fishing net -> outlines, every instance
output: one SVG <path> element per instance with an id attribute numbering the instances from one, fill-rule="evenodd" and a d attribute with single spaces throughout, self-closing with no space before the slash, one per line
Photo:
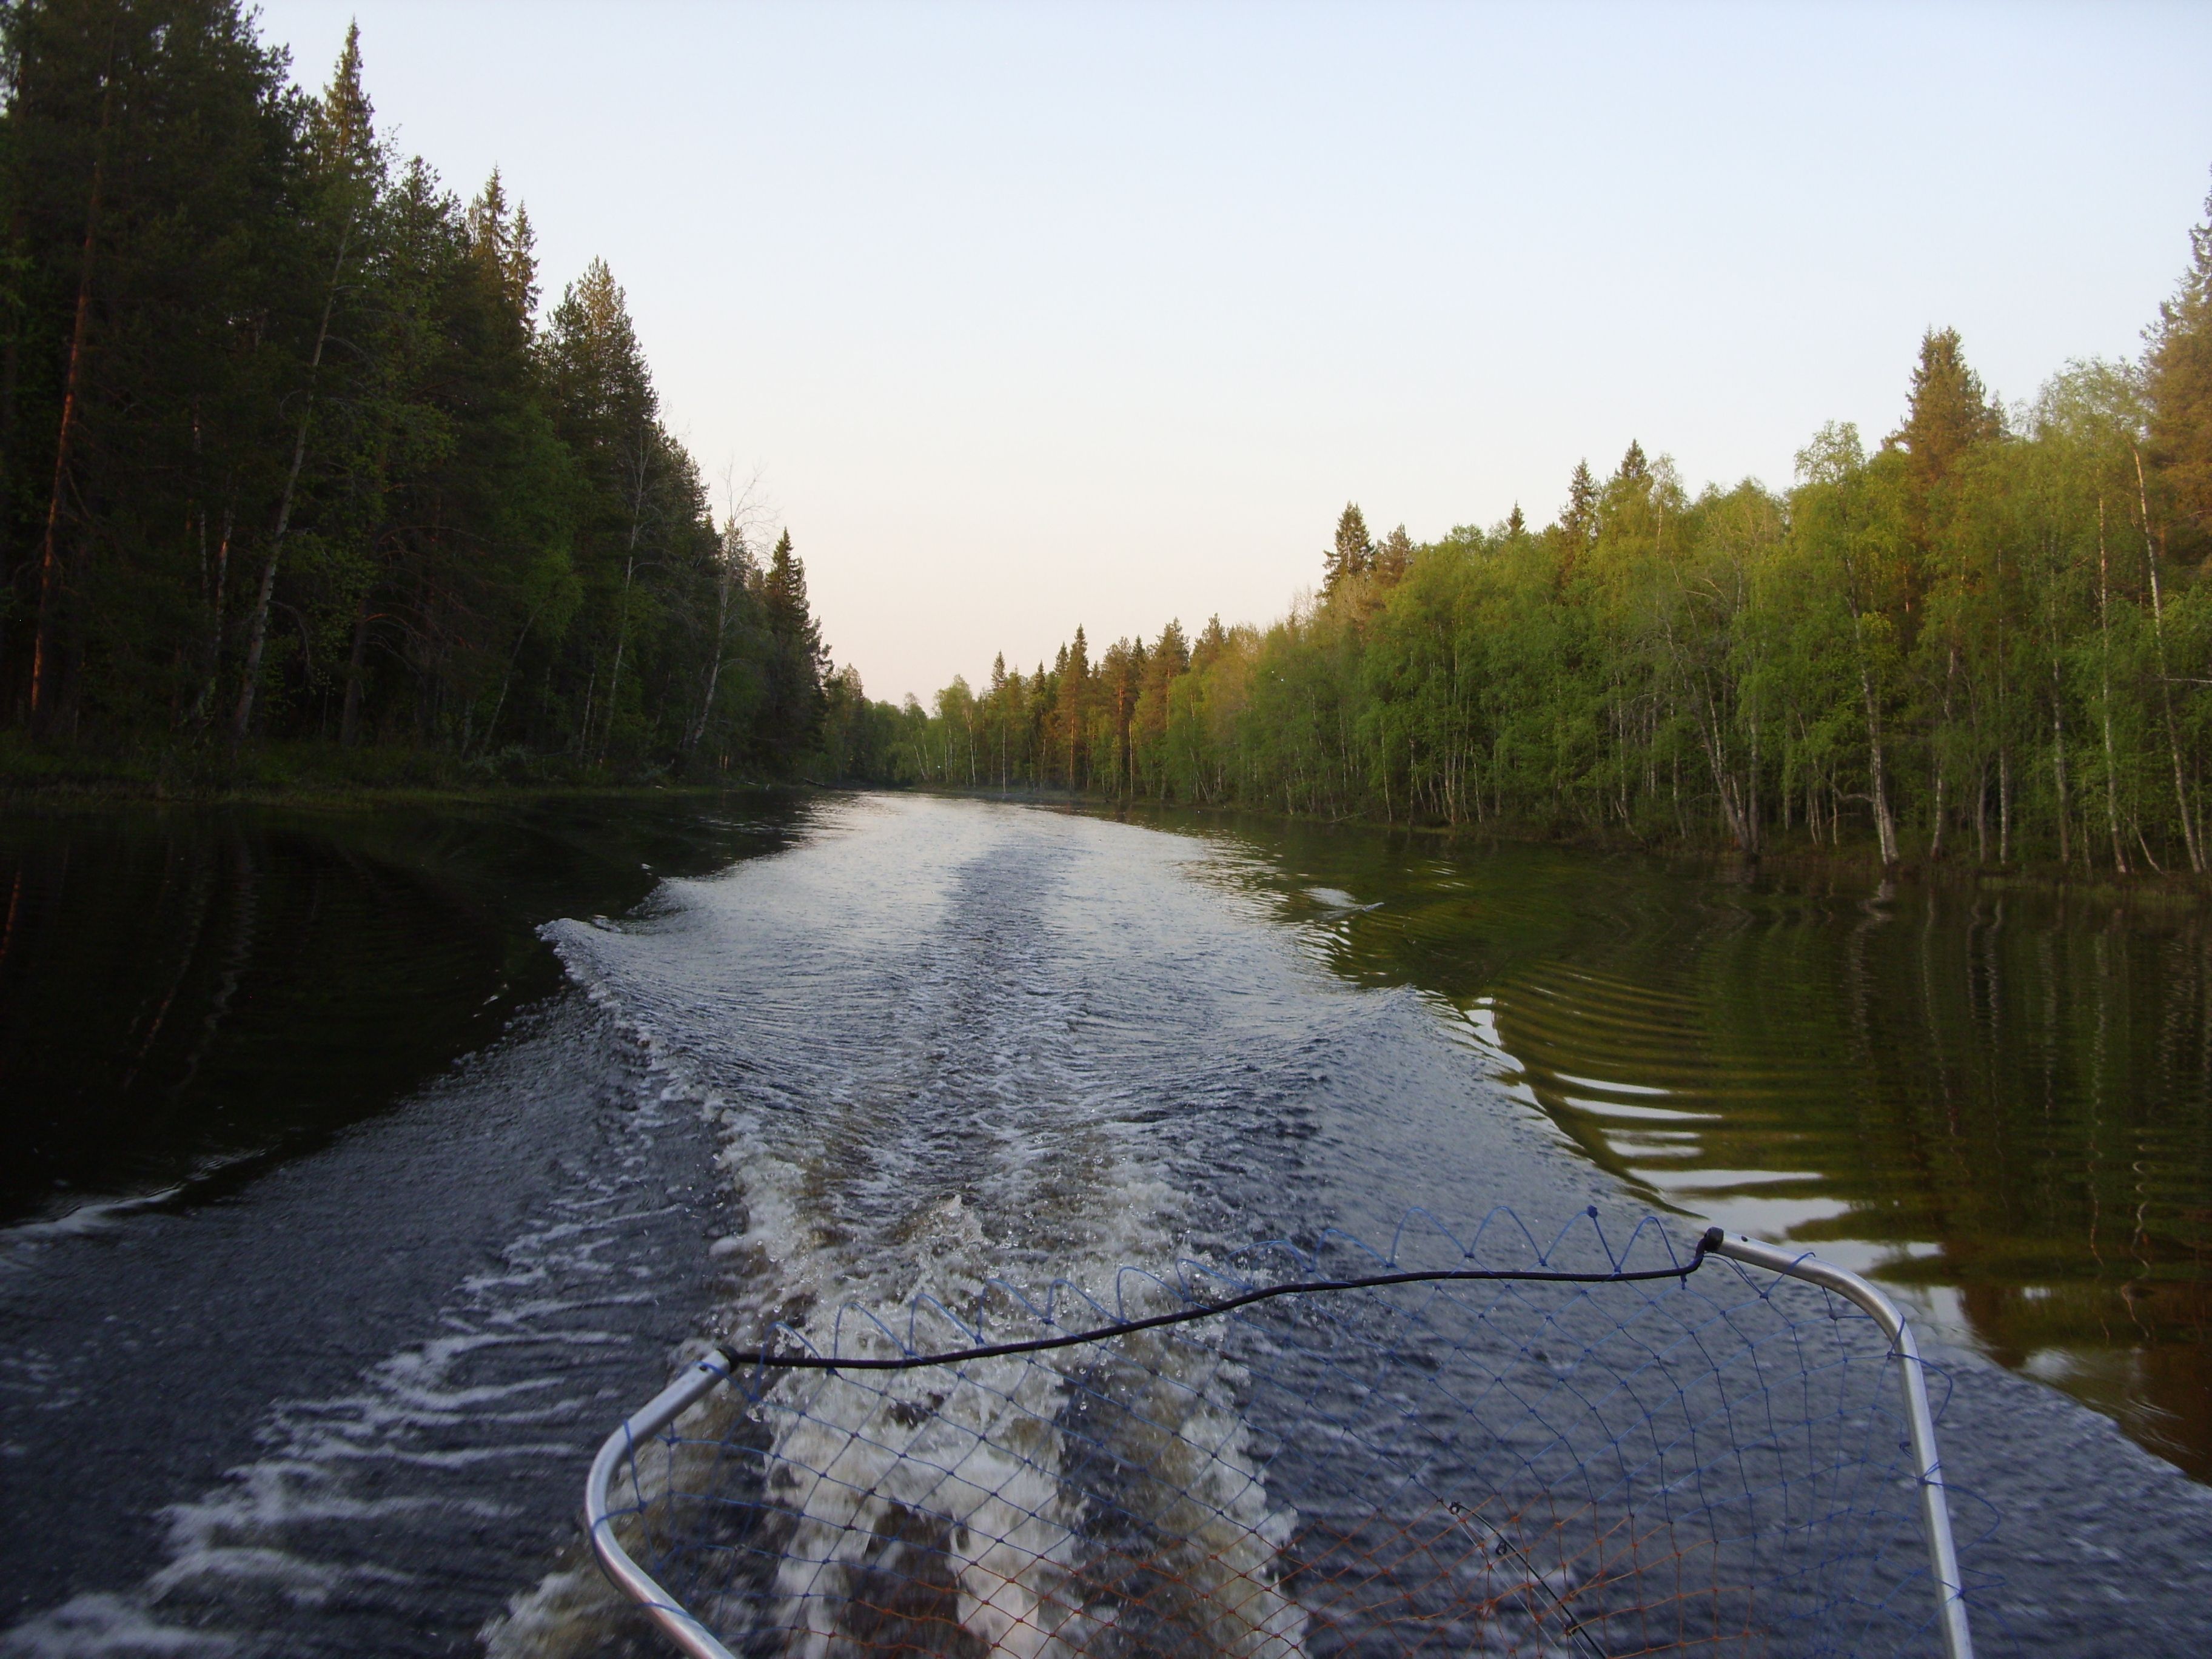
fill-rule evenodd
<path id="1" fill-rule="evenodd" d="M 1613 1249 L 1593 1213 L 1547 1240 L 1500 1212 L 1466 1243 L 1419 1218 L 1382 1253 L 1334 1233 L 1310 1251 L 1279 1243 L 1166 1276 L 1124 1270 L 1105 1301 L 1065 1283 L 1033 1295 L 994 1280 L 956 1304 L 924 1296 L 889 1318 L 849 1307 L 813 1334 L 779 1327 L 759 1353 L 730 1356 L 729 1380 L 656 1436 L 623 1437 L 605 1522 L 666 1597 L 732 1655 L 862 1656 L 1171 1656 L 1629 1655 L 1686 1651 L 1839 1654 L 1937 1651 L 1936 1595 L 1890 1343 L 1858 1307 L 1814 1285 L 1678 1248 L 1655 1223 Z"/>

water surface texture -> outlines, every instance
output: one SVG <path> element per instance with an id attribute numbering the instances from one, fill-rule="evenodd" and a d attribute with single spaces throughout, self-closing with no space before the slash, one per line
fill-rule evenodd
<path id="1" fill-rule="evenodd" d="M 1703 1213 L 1808 1243 L 1891 1277 L 1955 1340 L 1945 1443 L 1955 1478 L 1993 1503 L 2002 1524 L 1970 1559 L 1989 1576 L 1988 1630 L 2032 1652 L 2136 1654 L 2212 1645 L 2212 1615 L 2195 1583 L 2212 1550 L 2212 1491 L 2190 1479 L 2191 1206 L 2203 1206 L 2202 993 L 2176 989 L 2200 948 L 2188 919 L 2135 921 L 2008 902 L 2001 916 L 1901 894 L 1787 893 L 1542 850 L 1453 853 L 1379 836 L 1214 823 L 1154 826 L 979 801 L 834 797 L 750 816 L 611 809 L 526 833 L 589 851 L 570 873 L 526 884 L 530 846 L 475 819 L 406 828 L 395 860 L 387 825 L 258 843 L 264 896 L 357 857 L 431 884 L 432 901 L 373 912 L 492 939 L 358 978 L 384 1012 L 330 1024 L 271 969 L 262 1057 L 331 1043 L 333 1076 L 270 1059 L 252 1133 L 225 1130 L 228 1090 L 137 1097 L 124 1065 L 149 1016 L 103 1012 L 100 1136 L 40 1131 L 46 1186 L 21 1197 L 0 1288 L 0 1474 L 20 1522 L 8 1540 L 0 1653 L 651 1652 L 578 1557 L 570 1519 L 591 1447 L 706 1332 L 752 1338 L 775 1318 L 816 1329 L 842 1305 L 1064 1276 L 1105 1290 L 1115 1269 L 1339 1227 L 1383 1240 L 1409 1206 L 1471 1219 L 1494 1206 L 1624 1229 L 1657 1207 L 1686 1239 Z M 64 898 L 46 913 L 37 1030 L 11 1024 L 3 1053 L 46 1067 L 100 953 L 57 954 L 76 914 Z M 131 1010 L 236 920 L 212 897 L 108 974 Z M 222 967 L 185 970 L 193 1020 L 236 1030 Z M 408 1048 L 412 1073 L 370 1074 L 351 1028 Z M 291 975 L 351 969 L 330 940 L 295 951 Z M 479 1034 L 465 1023 L 495 996 L 529 1002 Z M 219 831 L 211 836 L 216 892 L 240 854 Z M 152 1153 L 122 1152 L 143 1117 Z"/>
<path id="2" fill-rule="evenodd" d="M 513 805 L 347 812 L 145 808 L 0 818 L 0 1222 L 80 1214 L 88 1203 L 139 1202 L 245 1174 L 390 1106 L 422 1077 L 491 1040 L 517 1008 L 556 989 L 562 975 L 533 930 L 550 915 L 627 909 L 665 872 L 715 867 L 781 843 L 791 822 L 789 805 L 756 800 L 737 809 L 557 799 Z"/>
<path id="3" fill-rule="evenodd" d="M 1762 1237 L 1799 1243 L 1887 1285 L 1940 1333 L 2058 1387 L 2114 1417 L 2134 1438 L 2202 1479 L 2212 1478 L 2212 933 L 2200 908 L 2087 896 L 1916 885 L 1722 879 L 1638 860 L 1516 847 L 1453 856 L 1419 842 L 1239 823 L 1232 844 L 1265 854 L 1254 879 L 1278 890 L 1334 970 L 1357 983 L 1419 987 L 1458 1021 L 1516 1097 L 1541 1108 L 1591 1162 L 1668 1206 Z"/>

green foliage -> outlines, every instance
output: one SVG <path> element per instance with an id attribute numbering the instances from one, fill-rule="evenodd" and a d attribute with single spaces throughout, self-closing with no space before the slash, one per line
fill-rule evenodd
<path id="1" fill-rule="evenodd" d="M 1340 516 L 1321 596 L 1265 630 L 1212 622 L 1194 640 L 1171 623 L 1152 644 L 1119 641 L 1091 668 L 1081 638 L 1030 678 L 997 666 L 982 693 L 956 679 L 929 712 L 910 706 L 901 740 L 913 775 L 951 785 L 1069 788 L 1127 798 L 1667 842 L 1871 848 L 1882 860 L 1966 856 L 1985 865 L 2039 860 L 2121 871 L 2204 868 L 2203 780 L 2212 760 L 2212 587 L 2191 557 L 2192 464 L 2212 417 L 2189 377 L 2205 323 L 2212 226 L 2196 232 L 2197 264 L 2163 317 L 2146 365 L 2074 364 L 2042 391 L 2022 430 L 2008 431 L 1951 330 L 1924 337 L 1899 431 L 1871 456 L 1850 425 L 1826 426 L 1799 454 L 1794 486 L 1778 493 L 1752 481 L 1689 496 L 1669 461 L 1632 444 L 1609 478 L 1577 465 L 1558 521 L 1536 532 L 1521 516 L 1415 546 L 1401 531 L 1376 546 L 1356 506 Z"/>
<path id="2" fill-rule="evenodd" d="M 236 745 L 313 744 L 446 757 L 465 775 L 611 770 L 637 775 L 804 773 L 822 763 L 828 710 L 858 685 L 833 678 L 790 539 L 759 569 L 734 501 L 718 526 L 694 460 L 670 434 L 620 285 L 596 259 L 542 319 L 532 228 L 496 173 L 465 204 L 418 157 L 403 163 L 376 131 L 358 30 L 349 30 L 325 92 L 302 98 L 237 0 L 17 0 L 0 7 L 0 722 L 52 752 L 205 754 L 184 767 L 251 773 Z M 879 742 L 848 746 L 838 766 L 878 764 Z"/>
<path id="3" fill-rule="evenodd" d="M 2212 195 L 2206 201 L 2207 222 L 2191 229 L 2191 260 L 2175 296 L 2162 305 L 2159 319 L 2149 331 L 2149 348 L 2145 366 L 2150 396 L 2149 446 L 2164 482 L 2172 491 L 2177 518 L 2195 557 L 2212 550 Z"/>
<path id="4" fill-rule="evenodd" d="M 1348 502 L 1339 519 L 1331 548 L 1324 559 L 1324 591 L 1333 594 L 1347 584 L 1367 575 L 1376 554 L 1364 515 L 1358 505 Z"/>

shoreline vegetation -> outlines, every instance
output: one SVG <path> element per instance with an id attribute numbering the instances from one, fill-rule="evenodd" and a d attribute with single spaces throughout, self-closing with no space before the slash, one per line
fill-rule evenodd
<path id="1" fill-rule="evenodd" d="M 378 134 L 357 29 L 312 96 L 236 0 L 9 0 L 0 13 L 0 801 L 286 799 L 818 783 L 1060 791 L 1084 798 L 1698 855 L 1997 872 L 1991 878 L 2201 887 L 2212 866 L 2212 222 L 2192 229 L 2182 278 L 2131 362 L 2075 362 L 2012 407 L 1989 394 L 1951 329 L 1926 332 L 1897 431 L 1871 446 L 1844 423 L 1813 434 L 1790 486 L 1687 487 L 1669 459 L 1633 444 L 1607 476 L 1579 465 L 1552 523 L 1510 514 L 1421 544 L 1346 506 L 1314 589 L 1267 627 L 1209 622 L 1093 649 L 1080 626 L 1053 659 L 890 705 L 831 661 L 793 539 L 732 476 L 714 489 L 666 423 L 619 283 L 599 259 L 543 306 L 529 216 L 496 173 L 465 200 Z"/>
<path id="2" fill-rule="evenodd" d="M 319 95 L 293 88 L 289 58 L 236 0 L 7 0 L 0 15 L 0 787 L 270 788 L 298 774 L 368 784 L 874 777 L 874 739 L 896 716 L 830 660 L 793 540 L 733 474 L 714 489 L 666 422 L 620 284 L 598 258 L 544 306 L 530 216 L 496 172 L 465 199 L 379 133 L 356 27 Z"/>
<path id="3" fill-rule="evenodd" d="M 0 734 L 0 805 L 16 810 L 95 808 L 104 805 L 206 806 L 229 805 L 366 805 L 401 801 L 489 801 L 543 795 L 635 797 L 679 794 L 707 796 L 818 785 L 805 775 L 717 771 L 706 775 L 674 775 L 652 767 L 623 771 L 565 762 L 562 757 L 471 757 L 415 748 L 346 749 L 313 740 L 257 744 L 239 753 L 180 747 L 112 754 L 35 747 Z"/>
<path id="4" fill-rule="evenodd" d="M 1825 426 L 1798 454 L 1793 486 L 1778 492 L 1753 479 L 1691 494 L 1670 461 L 1632 444 L 1607 477 L 1577 465 L 1557 520 L 1540 529 L 1522 514 L 1416 544 L 1401 526 L 1377 540 L 1357 504 L 1343 509 L 1319 586 L 1269 627 L 1167 624 L 1154 640 L 1121 638 L 1094 656 L 1083 629 L 1030 674 L 1000 658 L 980 685 L 962 678 L 903 711 L 897 752 L 907 772 L 934 785 L 1054 786 L 1095 797 L 1668 849 L 1731 848 L 1739 855 L 2044 873 L 2052 880 L 2203 884 L 2212 859 L 2204 798 L 2212 741 L 2212 199 L 2177 290 L 2147 330 L 2140 361 L 2072 362 L 2025 403 L 2002 408 L 1969 365 L 1955 330 L 1924 335 L 1899 428 L 1871 448 L 1848 423 Z"/>
<path id="5" fill-rule="evenodd" d="M 1126 821 L 1179 823 L 1192 820 L 1234 829 L 1241 818 L 1285 827 L 1389 835 L 1453 851 L 1499 846 L 1555 848 L 1600 858 L 1632 858 L 1705 877 L 1743 879 L 1777 878 L 1799 887 L 1835 880 L 1876 896 L 1884 884 L 2042 894 L 2091 900 L 2194 907 L 2212 902 L 2212 881 L 2185 872 L 2134 870 L 2125 876 L 2039 862 L 1997 866 L 1955 859 L 1936 862 L 1910 856 L 1885 866 L 1872 841 L 1848 842 L 1839 848 L 1818 848 L 1801 843 L 1748 854 L 1721 841 L 1653 842 L 1606 831 L 1534 830 L 1527 826 L 1384 821 L 1375 817 L 1309 817 L 1262 806 L 1190 805 L 1140 798 L 1124 799 L 1053 788 L 927 784 L 907 787 L 955 799 L 1000 801 L 1101 813 Z"/>

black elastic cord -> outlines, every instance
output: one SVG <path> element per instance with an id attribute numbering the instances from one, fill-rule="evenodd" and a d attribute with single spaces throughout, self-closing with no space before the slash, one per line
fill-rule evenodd
<path id="1" fill-rule="evenodd" d="M 1075 1334 L 986 1346 L 942 1353 L 874 1358 L 842 1358 L 799 1352 L 740 1351 L 717 1345 L 733 1373 L 740 1368 L 836 1370 L 896 1371 L 1060 1349 L 1211 1317 L 1278 1297 L 1426 1283 L 1518 1281 L 1583 1284 L 1621 1284 L 1685 1279 L 1699 1269 L 1723 1237 L 1717 1226 L 1700 1237 L 1687 1266 L 1599 1274 L 1533 1270 L 1441 1270 L 1399 1273 L 1355 1279 L 1283 1284 L 1251 1291 L 1231 1298 Z"/>

